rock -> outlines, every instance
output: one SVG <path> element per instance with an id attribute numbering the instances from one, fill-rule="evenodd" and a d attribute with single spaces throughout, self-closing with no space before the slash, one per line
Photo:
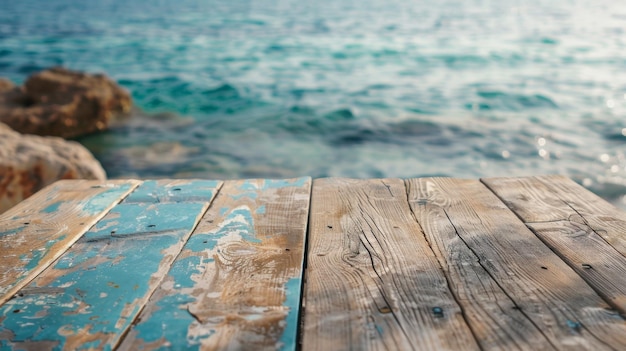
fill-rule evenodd
<path id="1" fill-rule="evenodd" d="M 2 78 L 0 78 L 0 93 L 9 91 L 13 89 L 15 87 L 13 83 L 9 80 Z"/>
<path id="2" fill-rule="evenodd" d="M 0 122 L 4 123 L 20 133 L 56 136 L 70 138 L 106 129 L 110 122 L 117 117 L 129 113 L 132 105 L 131 97 L 127 92 L 105 76 L 100 74 L 93 75 L 69 70 L 61 67 L 55 67 L 35 74 L 28 78 L 23 87 L 12 87 L 12 83 L 0 79 Z"/>
<path id="3" fill-rule="evenodd" d="M 99 163 L 88 150 L 76 142 L 68 141 L 55 137 L 45 137 L 30 135 L 22 135 L 12 130 L 0 122 L 0 214 L 47 185 L 59 179 L 91 179 L 106 180 L 105 172 Z"/>

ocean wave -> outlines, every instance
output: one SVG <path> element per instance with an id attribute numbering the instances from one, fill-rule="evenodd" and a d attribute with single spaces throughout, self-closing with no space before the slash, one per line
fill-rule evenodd
<path id="1" fill-rule="evenodd" d="M 620 184 L 626 177 L 623 116 L 626 109 L 622 25 L 609 0 L 580 0 L 575 7 L 567 3 L 529 0 L 523 7 L 510 1 L 488 2 L 477 7 L 472 2 L 440 3 L 395 1 L 333 2 L 255 1 L 158 1 L 147 6 L 144 0 L 111 0 L 58 8 L 55 1 L 21 0 L 0 5 L 0 74 L 20 83 L 31 73 L 58 63 L 89 72 L 104 71 L 132 92 L 134 100 L 147 114 L 104 133 L 80 139 L 92 149 L 111 175 L 218 177 L 324 175 L 364 177 L 442 174 L 458 177 L 509 176 L 528 174 L 559 173 L 571 176 L 608 197 L 619 198 L 626 191 L 617 185 L 602 191 L 601 184 Z M 162 164 L 140 162 L 144 154 L 158 161 L 158 152 L 165 153 Z M 169 111 L 176 117 L 168 119 L 153 114 Z"/>
<path id="2" fill-rule="evenodd" d="M 510 93 L 502 91 L 479 91 L 475 94 L 480 99 L 476 102 L 470 103 L 466 103 L 465 107 L 470 110 L 482 110 L 523 111 L 531 109 L 558 109 L 559 107 L 555 101 L 545 95 L 539 94 L 530 94 Z"/>

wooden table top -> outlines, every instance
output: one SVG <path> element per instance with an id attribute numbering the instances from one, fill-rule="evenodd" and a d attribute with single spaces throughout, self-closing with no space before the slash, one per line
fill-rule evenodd
<path id="1" fill-rule="evenodd" d="M 579 350 L 626 350 L 626 214 L 563 176 L 469 180 L 441 178 L 353 180 L 344 178 L 216 181 L 206 180 L 162 180 L 60 181 L 50 186 L 0 216 L 0 350 L 149 349 L 256 350 Z"/>

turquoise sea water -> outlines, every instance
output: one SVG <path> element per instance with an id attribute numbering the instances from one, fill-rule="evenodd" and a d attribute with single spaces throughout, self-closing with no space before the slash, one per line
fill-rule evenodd
<path id="1" fill-rule="evenodd" d="M 89 1 L 55 0 L 0 0 L 0 75 L 21 83 L 30 73 L 54 65 L 107 74 L 131 91 L 138 109 L 133 118 L 107 132 L 80 139 L 103 164 L 110 177 L 188 177 L 217 178 L 314 176 L 379 177 L 410 177 L 436 175 L 460 177 L 511 176 L 558 173 L 567 175 L 619 205 L 626 191 L 626 6 L 607 0 L 442 1 L 322 0 L 307 2 L 292 0 L 150 0 L 109 0 Z"/>

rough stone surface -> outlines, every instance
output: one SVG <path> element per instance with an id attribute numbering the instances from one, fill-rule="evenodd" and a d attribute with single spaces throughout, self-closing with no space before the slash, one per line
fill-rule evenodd
<path id="1" fill-rule="evenodd" d="M 132 105 L 131 97 L 127 92 L 105 76 L 100 74 L 89 74 L 73 71 L 60 67 L 56 67 L 31 75 L 22 87 L 15 87 L 9 82 L 5 80 L 0 80 L 0 122 L 4 123 L 20 133 L 56 136 L 70 138 L 106 129 L 110 122 L 117 117 L 129 113 Z"/>
<path id="2" fill-rule="evenodd" d="M 10 90 L 14 88 L 15 87 L 13 83 L 9 80 L 2 78 L 0 78 L 0 93 L 2 93 Z"/>
<path id="3" fill-rule="evenodd" d="M 0 122 L 0 214 L 47 185 L 59 179 L 95 179 L 102 180 L 106 179 L 106 174 L 100 164 L 87 149 L 75 142 L 55 137 L 43 137 L 32 135 L 21 135 Z"/>

